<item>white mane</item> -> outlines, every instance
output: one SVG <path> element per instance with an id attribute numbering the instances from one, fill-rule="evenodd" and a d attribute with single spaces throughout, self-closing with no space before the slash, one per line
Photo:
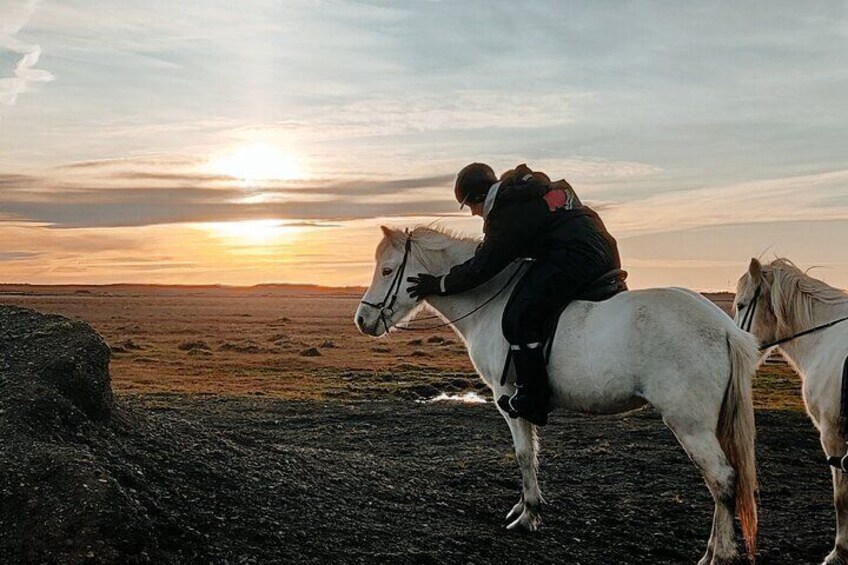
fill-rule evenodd
<path id="1" fill-rule="evenodd" d="M 449 228 L 417 226 L 410 233 L 413 241 L 425 249 L 434 250 L 441 250 L 453 245 L 458 242 L 463 243 L 473 243 L 475 246 L 480 243 L 481 239 L 468 236 L 464 236 Z"/>
<path id="2" fill-rule="evenodd" d="M 462 262 L 472 255 L 481 240 L 473 237 L 464 236 L 453 230 L 437 227 L 417 226 L 408 231 L 393 229 L 386 232 L 386 236 L 375 251 L 378 262 L 390 246 L 402 251 L 407 236 L 412 240 L 411 253 L 422 265 L 433 273 L 438 274 L 454 265 Z"/>
<path id="3" fill-rule="evenodd" d="M 773 276 L 771 296 L 772 307 L 776 316 L 778 325 L 778 332 L 788 334 L 810 325 L 812 321 L 812 312 L 814 303 L 837 304 L 848 303 L 848 294 L 844 291 L 831 286 L 818 279 L 811 277 L 786 258 L 777 258 L 767 265 L 763 266 L 764 273 L 769 273 Z"/>

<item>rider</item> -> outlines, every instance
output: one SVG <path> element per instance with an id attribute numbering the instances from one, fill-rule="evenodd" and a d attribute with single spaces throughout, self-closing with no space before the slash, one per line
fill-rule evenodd
<path id="1" fill-rule="evenodd" d="M 459 172 L 455 184 L 455 196 L 461 207 L 469 205 L 472 215 L 484 218 L 484 238 L 473 257 L 439 277 L 423 273 L 409 279 L 408 293 L 418 300 L 428 295 L 461 293 L 482 284 L 499 273 L 511 262 L 520 258 L 530 258 L 534 260 L 512 293 L 504 312 L 502 327 L 515 363 L 517 392 L 510 398 L 505 396 L 498 400 L 499 406 L 513 418 L 520 417 L 538 425 L 546 425 L 549 408 L 549 389 L 544 346 L 553 326 L 552 317 L 581 291 L 607 273 L 621 267 L 616 241 L 607 231 L 597 213 L 580 202 L 566 181 L 551 182 L 543 173 L 533 172 L 524 164 L 504 174 L 499 182 L 490 166 L 473 162 Z"/>

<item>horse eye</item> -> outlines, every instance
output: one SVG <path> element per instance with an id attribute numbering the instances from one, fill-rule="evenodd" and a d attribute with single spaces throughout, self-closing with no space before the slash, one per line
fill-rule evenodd
<path id="1" fill-rule="evenodd" d="M 737 303 L 736 307 L 737 311 L 743 309 L 747 307 L 747 304 L 740 302 L 741 303 Z"/>
<path id="2" fill-rule="evenodd" d="M 387 267 L 382 269 L 382 274 L 383 276 L 387 276 L 391 274 L 393 271 L 393 269 Z"/>

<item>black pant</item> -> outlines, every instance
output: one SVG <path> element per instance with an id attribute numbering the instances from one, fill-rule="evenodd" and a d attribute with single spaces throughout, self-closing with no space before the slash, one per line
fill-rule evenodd
<path id="1" fill-rule="evenodd" d="M 553 323 L 563 307 L 592 282 L 575 279 L 572 274 L 549 262 L 535 261 L 519 281 L 513 291 L 508 301 L 503 315 L 502 326 L 504 336 L 511 345 L 525 345 L 535 343 L 545 343 L 550 334 Z"/>

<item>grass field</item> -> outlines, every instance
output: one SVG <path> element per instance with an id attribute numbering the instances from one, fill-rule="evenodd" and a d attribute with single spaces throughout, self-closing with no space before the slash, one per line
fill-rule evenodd
<path id="1" fill-rule="evenodd" d="M 368 398 L 387 393 L 416 399 L 485 388 L 475 373 L 460 341 L 449 328 L 419 333 L 396 332 L 379 341 L 359 334 L 352 323 L 353 316 L 363 289 L 337 289 L 305 286 L 229 287 L 152 287 L 127 285 L 99 287 L 41 287 L 0 285 L 0 301 L 87 320 L 104 336 L 114 352 L 111 368 L 114 390 L 120 394 L 159 393 L 252 395 L 296 399 L 318 399 L 344 396 Z M 786 364 L 767 364 L 762 367 L 755 382 L 755 401 L 758 408 L 802 409 L 798 378 Z M 728 293 L 708 295 L 727 312 L 732 297 Z"/>

